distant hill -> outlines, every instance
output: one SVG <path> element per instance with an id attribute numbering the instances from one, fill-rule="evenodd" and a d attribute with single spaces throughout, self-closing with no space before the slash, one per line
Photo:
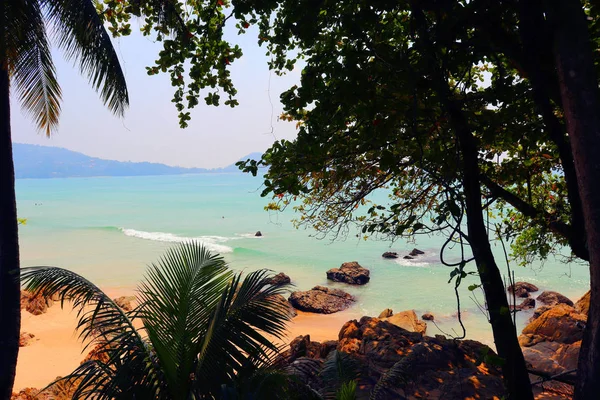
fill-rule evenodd
<path id="1" fill-rule="evenodd" d="M 92 157 L 73 151 L 62 148 L 27 144 L 13 143 L 13 152 L 16 178 L 46 178 L 69 177 L 120 176 L 169 175 L 199 173 L 211 173 L 234 172 L 240 171 L 234 164 L 226 167 L 213 169 L 176 167 L 158 163 L 142 162 L 123 162 Z M 259 159 L 262 153 L 252 153 L 240 159 L 245 160 L 249 158 Z"/>

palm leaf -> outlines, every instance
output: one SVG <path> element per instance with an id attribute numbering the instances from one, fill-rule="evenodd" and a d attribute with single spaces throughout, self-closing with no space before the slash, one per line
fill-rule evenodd
<path id="1" fill-rule="evenodd" d="M 13 84 L 17 91 L 20 102 L 25 110 L 34 120 L 39 129 L 44 131 L 48 137 L 57 126 L 60 112 L 61 91 L 56 78 L 56 71 L 52 60 L 41 9 L 38 1 L 24 0 L 16 0 L 6 3 L 7 20 L 9 25 L 6 29 L 5 38 L 7 53 L 7 58 L 6 62 Z"/>
<path id="2" fill-rule="evenodd" d="M 80 338 L 85 341 L 89 341 L 85 348 L 96 346 L 97 353 L 104 354 L 108 361 L 93 360 L 83 364 L 62 380 L 70 382 L 77 382 L 78 386 L 73 398 L 111 399 L 132 391 L 145 392 L 157 391 L 160 381 L 152 353 L 134 326 L 128 315 L 114 303 L 114 301 L 95 285 L 86 279 L 70 271 L 55 267 L 31 267 L 22 269 L 21 277 L 25 289 L 35 294 L 49 298 L 58 296 L 62 307 L 66 301 L 71 301 L 79 318 L 77 326 Z"/>
<path id="3" fill-rule="evenodd" d="M 143 305 L 141 316 L 167 381 L 167 385 L 173 398 L 185 398 L 189 392 L 191 383 L 190 375 L 194 373 L 197 356 L 197 344 L 199 337 L 205 333 L 212 313 L 233 275 L 221 257 L 213 255 L 200 245 L 194 242 L 182 244 L 169 250 L 156 265 L 151 266 L 139 290 Z"/>
<path id="4" fill-rule="evenodd" d="M 105 29 L 92 1 L 88 0 L 42 0 L 41 2 L 56 33 L 59 47 L 63 49 L 67 58 L 78 63 L 81 70 L 89 79 L 95 90 L 99 91 L 101 98 L 111 111 L 117 115 L 122 116 L 129 103 L 127 87 L 122 69 L 109 35 Z"/>
<path id="5" fill-rule="evenodd" d="M 328 356 L 323 364 L 323 368 L 320 373 L 320 376 L 323 382 L 327 382 L 324 395 L 326 399 L 337 399 L 339 392 L 349 393 L 352 386 L 347 384 L 354 382 L 358 379 L 360 374 L 359 365 L 349 354 L 334 350 Z"/>
<path id="6" fill-rule="evenodd" d="M 195 386 L 197 391 L 207 391 L 213 395 L 218 395 L 220 385 L 234 382 L 237 374 L 247 368 L 249 362 L 255 366 L 269 365 L 272 359 L 271 355 L 279 349 L 265 334 L 281 339 L 285 333 L 286 325 L 290 318 L 289 312 L 286 306 L 273 300 L 274 295 L 283 293 L 286 286 L 269 285 L 267 278 L 268 271 L 260 270 L 249 274 L 243 278 L 239 273 L 234 277 L 222 296 L 210 320 L 210 324 L 203 338 L 198 342 L 198 361 Z"/>

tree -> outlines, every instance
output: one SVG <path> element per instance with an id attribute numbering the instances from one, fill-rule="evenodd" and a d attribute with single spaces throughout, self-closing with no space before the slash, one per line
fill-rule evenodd
<path id="1" fill-rule="evenodd" d="M 0 225 L 0 333 L 0 397 L 7 398 L 11 395 L 17 359 L 20 324 L 20 303 L 18 229 L 14 184 L 14 168 L 12 154 L 10 117 L 10 88 L 14 89 L 24 109 L 34 120 L 38 128 L 48 136 L 57 128 L 60 111 L 61 90 L 56 80 L 56 71 L 51 58 L 47 27 L 51 27 L 56 38 L 58 46 L 64 50 L 68 59 L 75 61 L 112 112 L 121 116 L 128 104 L 128 95 L 124 77 L 116 53 L 92 2 L 87 0 L 60 0 L 54 1 L 16 0 L 0 2 Z"/>
<path id="2" fill-rule="evenodd" d="M 77 385 L 72 398 L 123 399 L 127 398 L 196 399 L 220 398 L 221 393 L 236 394 L 242 389 L 253 391 L 253 398 L 282 398 L 285 387 L 280 380 L 281 374 L 263 370 L 271 361 L 278 348 L 266 334 L 281 340 L 291 316 L 287 306 L 273 299 L 285 291 L 287 285 L 270 285 L 266 269 L 253 272 L 244 277 L 239 273 L 233 273 L 220 255 L 213 255 L 198 243 L 190 242 L 169 249 L 157 263 L 150 266 L 138 292 L 138 305 L 133 311 L 125 312 L 99 288 L 84 278 L 70 271 L 55 267 L 37 267 L 24 269 L 22 279 L 27 290 L 45 297 L 59 296 L 61 304 L 70 300 L 78 311 L 80 337 L 91 342 L 86 346 L 94 348 L 94 357 L 60 380 Z M 249 380 L 255 384 L 243 386 L 244 380 Z M 135 323 L 139 320 L 144 328 L 136 328 Z"/>

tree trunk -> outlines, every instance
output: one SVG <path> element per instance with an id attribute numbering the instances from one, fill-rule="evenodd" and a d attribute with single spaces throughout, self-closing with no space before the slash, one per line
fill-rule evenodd
<path id="1" fill-rule="evenodd" d="M 14 167 L 13 162 L 10 123 L 9 77 L 7 70 L 0 67 L 0 399 L 10 399 L 15 376 L 20 330 L 20 280 L 17 214 L 16 207 Z"/>
<path id="2" fill-rule="evenodd" d="M 598 399 L 600 391 L 600 157 L 600 104 L 598 90 L 598 84 L 587 27 L 587 20 L 581 4 L 578 0 L 547 1 L 548 10 L 547 15 L 554 27 L 554 51 L 565 117 L 570 139 L 584 214 L 590 265 L 591 296 L 589 313 L 578 362 L 578 380 L 575 393 L 576 400 Z"/>

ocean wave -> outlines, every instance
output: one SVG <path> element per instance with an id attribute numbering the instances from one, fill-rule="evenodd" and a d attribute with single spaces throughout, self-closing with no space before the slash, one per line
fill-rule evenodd
<path id="1" fill-rule="evenodd" d="M 229 238 L 218 236 L 209 236 L 189 237 L 179 236 L 171 233 L 163 232 L 149 232 L 126 228 L 119 228 L 120 231 L 127 236 L 148 240 L 164 242 L 170 242 L 179 243 L 193 241 L 202 243 L 207 249 L 220 253 L 228 253 L 233 252 L 233 248 L 220 243 L 228 242 Z"/>
<path id="2" fill-rule="evenodd" d="M 404 266 L 417 267 L 423 267 L 433 265 L 440 264 L 439 253 L 434 251 L 425 250 L 423 254 L 414 256 L 412 259 L 403 259 L 404 255 L 399 252 L 400 256 L 399 258 L 394 260 L 397 264 Z M 408 254 L 408 252 L 405 253 Z"/>

